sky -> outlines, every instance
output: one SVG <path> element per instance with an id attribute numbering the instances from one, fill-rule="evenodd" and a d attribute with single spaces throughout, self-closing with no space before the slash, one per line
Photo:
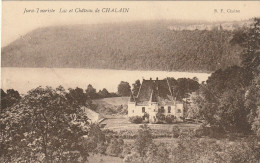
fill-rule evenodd
<path id="1" fill-rule="evenodd" d="M 2 35 L 1 42 L 2 47 L 5 46 L 29 32 L 37 28 L 49 26 L 73 24 L 93 24 L 113 22 L 120 22 L 142 20 L 153 20 L 172 19 L 195 20 L 218 21 L 224 21 L 243 20 L 255 17 L 260 17 L 260 1 L 242 2 L 244 1 L 215 1 L 211 2 L 195 1 L 158 1 L 114 1 L 109 2 L 105 1 L 37 1 L 4 1 L 2 4 Z M 60 8 L 67 9 L 67 10 L 79 8 L 90 9 L 94 10 L 97 8 L 101 9 L 104 8 L 129 8 L 129 13 L 61 13 L 57 12 Z M 24 13 L 25 8 L 27 9 L 34 9 L 38 8 L 43 9 L 53 9 L 57 11 L 54 13 Z M 232 10 L 239 10 L 239 12 L 233 13 L 217 13 L 213 11 L 219 11 L 222 9 L 223 11 Z"/>

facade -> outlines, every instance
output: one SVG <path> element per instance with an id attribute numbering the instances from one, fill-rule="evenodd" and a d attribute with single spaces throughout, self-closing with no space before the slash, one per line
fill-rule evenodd
<path id="1" fill-rule="evenodd" d="M 165 80 L 158 80 L 158 78 L 155 80 L 143 80 L 137 96 L 135 97 L 134 98 L 132 94 L 128 103 L 128 117 L 139 116 L 140 116 L 144 117 L 145 113 L 149 115 L 148 121 L 152 123 L 156 122 L 156 114 L 159 112 L 165 115 L 165 116 L 170 115 L 174 115 L 177 119 L 177 120 L 181 121 L 181 117 L 183 117 L 183 103 L 175 100 L 172 93 L 170 84 L 169 83 L 167 79 Z"/>

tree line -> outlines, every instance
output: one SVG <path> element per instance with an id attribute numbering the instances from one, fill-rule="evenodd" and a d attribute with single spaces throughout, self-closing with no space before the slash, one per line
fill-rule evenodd
<path id="1" fill-rule="evenodd" d="M 211 72 L 221 68 L 239 64 L 241 59 L 236 55 L 241 52 L 242 48 L 238 46 L 232 46 L 230 39 L 234 35 L 233 31 L 220 30 L 216 29 L 212 30 L 180 30 L 182 31 L 169 30 L 168 27 L 173 25 L 177 22 L 163 22 L 159 23 L 151 21 L 151 22 L 140 23 L 132 22 L 120 24 L 98 25 L 92 25 L 49 27 L 38 29 L 28 34 L 21 39 L 19 39 L 2 49 L 2 66 L 7 67 L 46 67 L 69 68 L 86 68 L 140 70 L 184 71 L 202 71 Z M 36 46 L 38 48 L 31 48 Z M 70 38 L 69 42 L 67 38 Z"/>
<path id="2" fill-rule="evenodd" d="M 246 28 L 238 32 L 231 40 L 233 44 L 237 44 L 243 48 L 243 52 L 241 54 L 242 66 L 232 66 L 225 69 L 220 69 L 214 72 L 205 83 L 201 85 L 199 90 L 197 91 L 197 95 L 192 98 L 194 105 L 189 109 L 190 117 L 202 119 L 208 124 L 222 130 L 224 132 L 233 132 L 248 133 L 253 132 L 258 135 L 260 135 L 260 104 L 259 106 L 260 98 L 260 78 L 259 74 L 260 70 L 260 19 L 255 17 L 254 22 L 250 28 Z"/>

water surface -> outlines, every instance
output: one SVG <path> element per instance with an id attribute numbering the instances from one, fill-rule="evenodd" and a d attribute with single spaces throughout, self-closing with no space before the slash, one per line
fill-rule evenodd
<path id="1" fill-rule="evenodd" d="M 185 77 L 190 78 L 197 77 L 200 82 L 208 80 L 209 73 L 202 73 L 180 72 L 154 71 L 136 71 L 122 70 L 100 69 L 92 69 L 70 68 L 15 68 L 3 67 L 1 73 L 2 73 L 1 80 L 2 85 L 1 85 L 4 90 L 12 88 L 17 90 L 21 93 L 25 93 L 29 90 L 35 88 L 39 86 L 47 86 L 56 87 L 61 85 L 65 88 L 74 88 L 79 87 L 85 89 L 87 88 L 88 84 L 92 84 L 94 88 L 98 90 L 105 88 L 111 92 L 116 92 L 118 84 L 122 81 L 127 81 L 131 85 L 138 79 L 150 79 L 151 76 L 154 79 L 158 78 L 161 79 L 168 77 L 181 78 Z"/>

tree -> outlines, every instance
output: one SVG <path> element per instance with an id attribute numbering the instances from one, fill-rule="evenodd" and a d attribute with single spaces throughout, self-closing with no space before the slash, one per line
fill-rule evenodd
<path id="1" fill-rule="evenodd" d="M 5 141 L 6 132 L 5 130 L 6 124 L 1 121 L 6 117 L 6 116 L 9 112 L 8 108 L 11 107 L 20 101 L 21 97 L 18 91 L 12 89 L 8 89 L 6 94 L 1 88 L 1 99 L 0 122 L 0 144 L 0 157 L 6 154 L 6 149 L 7 145 Z"/>
<path id="2" fill-rule="evenodd" d="M 7 94 L 1 89 L 1 102 L 0 106 L 1 110 L 0 109 L 1 113 L 3 112 L 6 107 L 7 109 L 7 102 L 6 98 Z"/>
<path id="3" fill-rule="evenodd" d="M 156 155 L 157 157 L 157 162 L 164 163 L 169 163 L 170 161 L 169 156 L 169 152 L 166 147 L 165 144 L 161 143 L 160 143 L 157 148 L 158 148 Z"/>
<path id="4" fill-rule="evenodd" d="M 128 82 L 123 81 L 122 80 L 118 86 L 118 94 L 121 96 L 130 96 L 131 92 L 131 88 Z"/>
<path id="5" fill-rule="evenodd" d="M 105 98 L 110 97 L 110 93 L 106 90 L 108 89 L 103 88 L 101 92 L 101 89 L 98 93 L 101 98 Z"/>
<path id="6" fill-rule="evenodd" d="M 86 94 L 84 93 L 83 89 L 77 87 L 76 89 L 71 89 L 70 87 L 69 91 L 70 92 L 66 95 L 68 100 L 73 103 L 76 103 L 82 106 L 86 106 L 87 98 Z"/>
<path id="7" fill-rule="evenodd" d="M 104 132 L 102 131 L 98 125 L 94 123 L 89 125 L 88 137 L 84 139 L 83 147 L 85 151 L 89 152 L 104 153 L 106 148 L 105 142 L 106 140 Z M 104 148 L 101 147 L 103 146 Z"/>
<path id="8" fill-rule="evenodd" d="M 55 162 L 79 162 L 80 159 L 86 160 L 88 155 L 83 149 L 81 144 L 82 136 L 88 134 L 88 119 L 87 117 L 80 108 L 80 104 L 73 102 L 73 103 L 67 98 L 67 94 L 62 86 L 55 89 L 49 87 L 44 88 L 39 87 L 28 92 L 28 93 L 20 102 L 9 109 L 0 121 L 5 130 L 4 137 L 2 138 L 4 141 L 4 151 L 3 155 L 5 160 L 9 162 Z"/>
<path id="9" fill-rule="evenodd" d="M 141 84 L 140 80 L 136 80 L 134 84 L 132 84 L 133 88 L 132 89 L 133 95 L 135 98 L 138 94 L 139 90 L 141 86 Z"/>
<path id="10" fill-rule="evenodd" d="M 107 152 L 106 153 L 112 156 L 119 156 L 123 151 L 124 142 L 123 139 L 120 139 L 118 140 L 114 138 L 114 139 L 111 140 L 107 148 Z"/>
<path id="11" fill-rule="evenodd" d="M 0 157 L 5 154 L 6 150 L 5 152 L 7 146 L 5 142 L 5 136 L 6 131 L 5 130 L 6 124 L 1 121 L 2 120 L 7 116 L 5 115 L 9 113 L 9 109 L 7 108 L 11 107 L 17 103 L 21 100 L 21 96 L 20 96 L 19 92 L 13 89 L 8 89 L 6 94 L 1 88 L 1 97 L 0 114 L 0 148 Z"/>
<path id="12" fill-rule="evenodd" d="M 253 83 L 248 91 L 246 95 L 246 101 L 245 103 L 246 107 L 250 113 L 248 115 L 249 123 L 252 124 L 252 129 L 260 138 L 260 90 L 260 76 L 256 77 Z"/>
<path id="13" fill-rule="evenodd" d="M 241 58 L 243 68 L 252 74 L 253 78 L 251 77 L 249 80 L 251 85 L 247 88 L 245 95 L 246 96 L 245 105 L 249 113 L 247 116 L 248 116 L 248 123 L 252 125 L 252 129 L 256 132 L 257 135 L 260 135 L 260 120 L 259 105 L 260 101 L 259 94 L 259 86 L 260 58 L 260 18 L 254 18 L 253 23 L 252 23 L 250 28 L 243 29 L 235 33 L 233 39 L 231 40 L 235 44 L 237 44 L 244 48 L 243 51 Z"/>
<path id="14" fill-rule="evenodd" d="M 191 79 L 197 82 L 199 82 L 199 79 L 196 77 L 194 77 Z"/>
<path id="15" fill-rule="evenodd" d="M 245 106 L 245 93 L 252 80 L 252 74 L 245 69 L 237 66 L 233 66 L 223 70 L 218 70 L 211 75 L 207 81 L 207 85 L 203 85 L 202 84 L 197 96 L 193 100 L 195 104 L 193 112 L 197 118 L 203 119 L 212 126 L 218 127 L 220 129 L 224 129 L 225 131 L 246 132 L 250 130 L 248 119 L 247 117 L 249 113 Z"/>
<path id="16" fill-rule="evenodd" d="M 244 68 L 237 66 L 231 66 L 224 70 L 220 69 L 216 71 L 208 78 L 207 82 L 207 86 L 206 86 L 209 91 L 217 97 L 221 96 L 226 90 L 235 89 L 245 89 L 250 85 L 253 78 L 253 74 L 251 72 Z"/>
<path id="17" fill-rule="evenodd" d="M 149 145 L 151 145 L 153 142 L 151 131 L 151 129 L 145 124 L 143 125 L 141 125 L 139 130 L 138 131 L 137 136 L 134 143 L 135 145 L 135 151 L 136 149 L 137 153 L 139 153 L 141 158 L 143 158 L 145 155 L 148 149 Z"/>
<path id="18" fill-rule="evenodd" d="M 247 44 L 247 47 L 242 56 L 242 63 L 244 67 L 254 73 L 259 73 L 260 59 L 260 22 L 260 18 L 255 18 L 251 28 L 249 30 L 248 35 L 248 39 L 246 40 Z"/>
<path id="19" fill-rule="evenodd" d="M 188 93 L 194 92 L 194 91 L 198 90 L 200 85 L 199 85 L 198 81 L 192 79 L 186 78 L 180 78 L 176 80 L 176 82 L 173 81 L 172 84 L 173 82 L 172 89 L 173 95 L 175 96 L 177 100 L 183 100 L 181 99 L 186 98 L 188 97 Z"/>
<path id="20" fill-rule="evenodd" d="M 87 97 L 88 95 L 91 99 L 95 99 L 99 97 L 98 96 L 95 88 L 90 84 L 89 84 L 86 90 L 86 91 Z"/>
<path id="21" fill-rule="evenodd" d="M 246 133 L 250 130 L 250 126 L 248 121 L 247 116 L 249 113 L 245 106 L 245 102 L 244 91 L 242 90 L 228 90 L 230 91 L 225 91 L 219 100 L 219 105 L 218 105 L 215 117 L 216 121 L 216 125 L 221 126 L 224 130 L 228 131 L 239 132 L 243 131 L 242 132 Z"/>
<path id="22" fill-rule="evenodd" d="M 13 105 L 18 102 L 21 98 L 21 97 L 18 91 L 17 91 L 13 89 L 8 89 L 6 93 L 1 89 L 1 111 L 2 111 L 8 107 L 12 106 Z"/>
<path id="23" fill-rule="evenodd" d="M 237 44 L 243 48 L 243 52 L 241 56 L 242 64 L 243 67 L 249 71 L 253 72 L 255 74 L 259 73 L 260 59 L 260 50 L 259 52 L 260 46 L 260 18 L 254 18 L 250 28 L 243 28 L 236 31 L 235 32 L 231 41 L 232 45 Z"/>

